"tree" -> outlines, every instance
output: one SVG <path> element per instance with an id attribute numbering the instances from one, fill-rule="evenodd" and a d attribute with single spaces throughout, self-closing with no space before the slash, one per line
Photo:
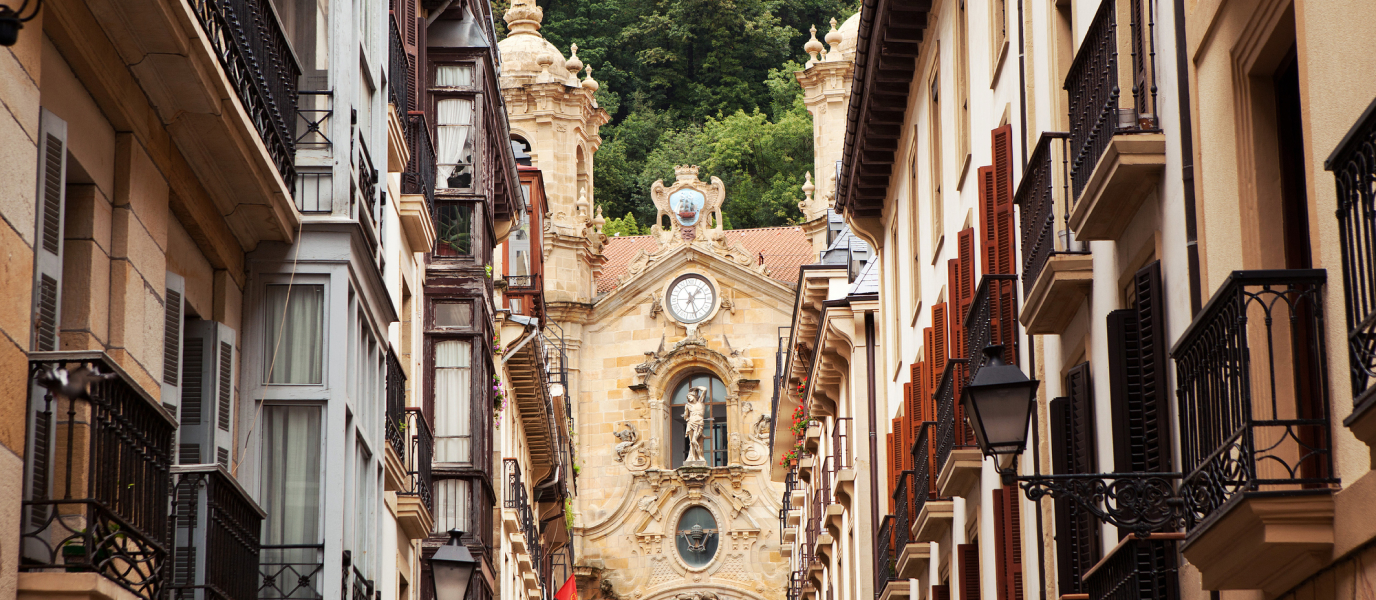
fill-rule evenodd
<path id="1" fill-rule="evenodd" d="M 648 233 L 648 229 L 642 229 L 638 224 L 634 215 L 628 212 L 623 218 L 614 218 L 607 220 L 602 229 L 603 233 L 609 237 L 644 235 Z"/>

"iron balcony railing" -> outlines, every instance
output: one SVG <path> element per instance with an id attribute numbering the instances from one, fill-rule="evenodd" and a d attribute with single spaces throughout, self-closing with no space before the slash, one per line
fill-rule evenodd
<path id="1" fill-rule="evenodd" d="M 895 555 L 900 555 L 911 539 L 911 526 L 916 520 L 915 505 L 914 501 L 916 492 L 915 473 L 911 470 L 905 470 L 900 472 L 895 489 L 892 493 L 892 498 L 894 502 L 893 523 L 893 546 Z"/>
<path id="2" fill-rule="evenodd" d="M 1064 86 L 1069 100 L 1071 175 L 1074 198 L 1078 200 L 1099 160 L 1116 134 L 1159 131 L 1159 122 L 1155 114 L 1156 100 L 1153 5 L 1152 0 L 1104 0 L 1090 24 L 1078 52 L 1071 65 Z M 1126 65 L 1133 80 L 1131 105 L 1123 106 L 1119 80 L 1123 67 L 1118 60 L 1123 49 L 1129 53 L 1130 63 Z M 1128 40 L 1119 40 L 1119 4 L 1125 4 L 1131 27 Z"/>
<path id="3" fill-rule="evenodd" d="M 256 576 L 259 570 L 261 528 L 265 514 L 219 465 L 172 466 L 174 481 L 172 524 L 174 529 L 171 565 L 171 592 L 173 600 L 254 600 L 258 595 Z"/>
<path id="4" fill-rule="evenodd" d="M 1376 396 L 1376 330 L 1376 184 L 1376 101 L 1365 112 L 1325 163 L 1325 168 L 1334 173 L 1337 191 L 1337 215 L 1342 262 L 1342 272 L 1350 374 L 1354 405 L 1353 415 L 1358 417 Z"/>
<path id="5" fill-rule="evenodd" d="M 539 532 L 530 499 L 525 487 L 519 462 L 514 459 L 504 459 L 507 483 L 503 501 L 503 507 L 516 510 L 532 565 L 540 565 L 544 559 Z"/>
<path id="6" fill-rule="evenodd" d="M 407 115 L 406 134 L 410 157 L 409 161 L 401 179 L 401 193 L 423 195 L 429 207 L 433 212 L 435 195 L 436 159 L 435 149 L 424 112 L 413 112 Z"/>
<path id="7" fill-rule="evenodd" d="M 896 566 L 896 554 L 894 536 L 896 528 L 894 515 L 887 515 L 882 519 L 876 544 L 874 567 L 874 598 L 880 598 L 890 581 L 895 581 L 897 575 Z"/>
<path id="8" fill-rule="evenodd" d="M 342 588 L 350 590 L 350 600 L 373 600 L 374 590 L 375 585 L 373 580 L 369 579 L 365 579 L 363 575 L 356 566 L 350 566 L 346 563 L 344 575 L 347 581 L 351 576 L 352 583 Z"/>
<path id="9" fill-rule="evenodd" d="M 1180 534 L 1163 534 L 1155 533 L 1144 539 L 1131 534 L 1126 537 L 1101 561 L 1086 573 L 1084 579 L 1084 589 L 1092 600 L 1179 600 L 1180 593 L 1179 567 L 1176 562 L 1176 539 Z"/>
<path id="10" fill-rule="evenodd" d="M 990 345 L 1003 345 L 1003 360 L 1010 365 L 1018 364 L 1017 338 L 1018 314 L 1016 286 L 1019 275 L 1011 274 L 988 274 L 983 276 L 964 321 L 965 348 L 966 352 L 963 384 L 972 380 L 988 359 L 983 350 Z"/>
<path id="11" fill-rule="evenodd" d="M 362 200 L 358 208 L 360 214 L 366 214 L 370 222 L 376 226 L 378 218 L 377 208 L 378 202 L 378 195 L 379 171 L 375 167 L 366 143 L 361 136 L 357 141 L 358 150 L 356 178 L 358 194 Z"/>
<path id="12" fill-rule="evenodd" d="M 835 417 L 833 421 L 831 445 L 832 459 L 836 469 L 840 470 L 853 468 L 851 461 L 852 451 L 849 432 L 853 421 L 852 417 Z"/>
<path id="13" fill-rule="evenodd" d="M 539 274 L 530 274 L 528 275 L 509 275 L 505 278 L 507 283 L 508 289 L 512 291 L 523 290 L 537 290 L 541 289 L 541 278 Z"/>
<path id="14" fill-rule="evenodd" d="M 387 75 L 388 83 L 389 101 L 395 108 L 398 115 L 406 115 L 414 108 L 411 101 L 409 83 L 411 66 L 403 42 L 399 26 L 394 15 L 389 21 L 389 67 Z"/>
<path id="15" fill-rule="evenodd" d="M 934 476 L 939 476 L 953 449 L 977 447 L 973 433 L 963 419 L 958 420 L 956 406 L 957 402 L 956 389 L 958 385 L 962 385 L 965 359 L 949 359 L 936 392 L 937 410 L 936 435 L 936 462 Z"/>
<path id="16" fill-rule="evenodd" d="M 545 593 L 544 600 L 554 600 L 556 594 L 567 580 L 574 575 L 575 556 L 572 544 L 566 543 L 558 549 L 553 551 L 549 554 L 541 573 L 541 580 L 545 586 Z"/>
<path id="17" fill-rule="evenodd" d="M 1057 254 L 1088 254 L 1088 245 L 1075 240 L 1068 223 L 1071 208 L 1069 190 L 1069 164 L 1067 146 L 1069 134 L 1062 132 L 1043 132 L 1028 162 L 1027 170 L 1016 192 L 1015 203 L 1020 206 L 1021 252 L 1023 257 L 1022 282 L 1024 297 L 1032 289 L 1048 260 Z"/>
<path id="18" fill-rule="evenodd" d="M 322 598 L 322 578 L 324 567 L 324 544 L 280 544 L 262 546 L 260 554 L 258 600 L 318 600 Z"/>
<path id="19" fill-rule="evenodd" d="M 934 445 L 935 439 L 932 435 L 936 422 L 928 421 L 919 424 L 919 433 L 911 450 L 914 468 L 913 477 L 910 526 L 914 523 L 928 500 L 933 499 L 933 470 L 935 459 Z"/>
<path id="20" fill-rule="evenodd" d="M 407 453 L 407 438 L 406 431 L 407 425 L 406 402 L 406 377 L 399 360 L 393 350 L 389 348 L 387 354 L 386 397 L 385 430 L 385 436 L 389 444 L 399 458 L 406 461 Z"/>
<path id="21" fill-rule="evenodd" d="M 808 512 L 805 524 L 805 540 L 804 555 L 807 561 L 804 565 L 810 565 L 817 559 L 817 544 L 822 532 L 822 515 L 826 505 L 826 499 L 827 490 L 821 485 L 812 487 L 812 494 L 808 504 Z"/>
<path id="22" fill-rule="evenodd" d="M 804 578 L 804 573 L 800 570 L 795 570 L 790 573 L 786 595 L 786 600 L 799 600 L 801 596 Z"/>
<path id="23" fill-rule="evenodd" d="M 302 70 L 269 0 L 190 0 L 190 5 L 230 83 L 288 189 L 295 189 L 295 136 L 291 133 L 297 118 L 297 84 Z"/>
<path id="24" fill-rule="evenodd" d="M 410 490 L 398 492 L 402 495 L 411 495 L 419 497 L 423 505 L 434 514 L 432 463 L 433 461 L 434 436 L 422 409 L 418 407 L 407 407 L 405 410 L 404 433 L 408 436 L 410 452 L 406 454 L 405 461 L 411 480 Z"/>
<path id="25" fill-rule="evenodd" d="M 171 451 L 176 423 L 156 401 L 142 391 L 130 376 L 103 352 L 33 352 L 29 364 L 32 381 L 28 401 L 24 490 L 20 528 L 20 571 L 89 571 L 99 573 L 143 599 L 162 599 L 167 589 L 168 521 Z"/>
<path id="26" fill-rule="evenodd" d="M 1322 269 L 1234 271 L 1201 311 L 1171 351 L 1176 364 L 1182 462 L 1186 473 L 1182 486 L 1187 532 L 1207 522 L 1244 493 L 1296 493 L 1301 490 L 1324 493 L 1339 480 L 1334 477 L 1327 391 L 1322 288 L 1327 276 Z"/>
<path id="27" fill-rule="evenodd" d="M 778 514 L 780 526 L 779 525 L 780 546 L 786 543 L 784 539 L 784 531 L 788 526 L 787 520 L 789 512 L 793 510 L 791 497 L 794 491 L 799 488 L 800 484 L 797 478 L 797 470 L 795 466 L 794 468 L 785 473 L 784 489 L 782 497 L 781 507 Z"/>
<path id="28" fill-rule="evenodd" d="M 333 116 L 333 94 L 331 90 L 303 90 L 298 92 L 298 101 L 295 144 L 297 149 L 321 149 L 328 150 L 332 148 L 332 142 L 329 137 L 326 122 Z"/>

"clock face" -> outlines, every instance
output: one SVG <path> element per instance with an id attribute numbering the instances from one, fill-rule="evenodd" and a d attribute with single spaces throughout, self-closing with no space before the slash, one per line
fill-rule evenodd
<path id="1" fill-rule="evenodd" d="M 668 293 L 667 304 L 673 315 L 679 321 L 685 323 L 696 323 L 706 318 L 715 306 L 715 292 L 708 281 L 700 276 L 689 275 L 680 278 L 673 283 Z"/>

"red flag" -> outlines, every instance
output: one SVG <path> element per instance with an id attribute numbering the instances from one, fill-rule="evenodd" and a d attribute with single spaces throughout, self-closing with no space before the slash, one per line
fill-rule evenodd
<path id="1" fill-rule="evenodd" d="M 568 578 L 560 588 L 555 596 L 555 600 L 576 600 L 577 594 L 576 585 L 574 576 L 570 575 Z"/>

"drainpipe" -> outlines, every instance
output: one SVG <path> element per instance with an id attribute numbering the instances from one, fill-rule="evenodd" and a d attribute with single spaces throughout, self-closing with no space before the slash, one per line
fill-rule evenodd
<path id="1" fill-rule="evenodd" d="M 1191 311 L 1192 319 L 1201 309 L 1201 296 L 1202 292 L 1198 243 L 1194 165 L 1189 73 L 1186 53 L 1188 48 L 1185 26 L 1185 12 L 1183 0 L 1174 0 L 1174 19 L 1178 98 L 1180 117 L 1180 132 L 1182 159 L 1182 177 L 1184 198 L 1187 256 Z"/>
<path id="2" fill-rule="evenodd" d="M 869 449 L 870 461 L 869 465 L 871 488 L 871 504 L 873 524 L 877 526 L 882 519 L 879 515 L 879 494 L 877 462 L 879 458 L 877 436 L 877 413 L 876 400 L 877 390 L 875 361 L 876 356 L 874 311 L 865 311 L 865 318 L 867 387 L 869 426 Z M 878 556 L 878 534 L 876 530 L 876 538 L 872 556 Z"/>

